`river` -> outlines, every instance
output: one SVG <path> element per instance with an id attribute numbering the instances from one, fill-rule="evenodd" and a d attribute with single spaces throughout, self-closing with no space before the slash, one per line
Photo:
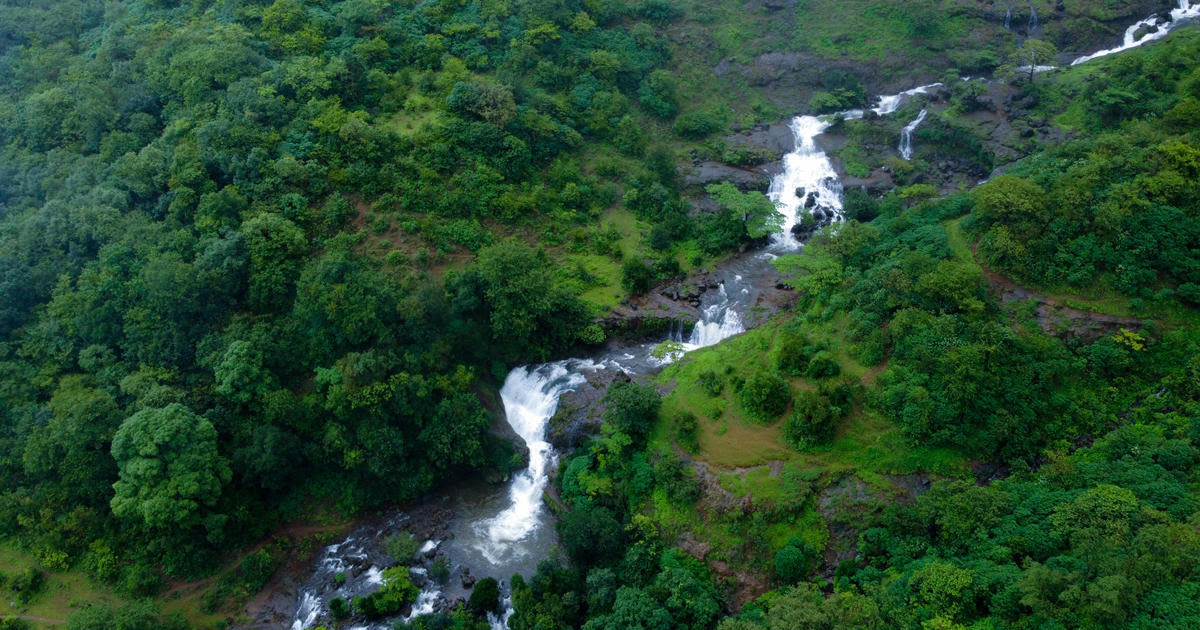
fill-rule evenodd
<path id="1" fill-rule="evenodd" d="M 595 355 L 515 368 L 508 375 L 500 392 L 507 421 L 529 448 L 528 466 L 503 486 L 469 484 L 452 490 L 454 504 L 444 538 L 423 541 L 422 554 L 426 563 L 411 570 L 423 587 L 409 617 L 431 612 L 471 592 L 460 579 L 465 571 L 475 578 L 493 577 L 503 582 L 505 612 L 490 618 L 494 630 L 505 629 L 512 611 L 507 596 L 507 580 L 515 573 L 530 576 L 558 543 L 553 518 L 542 498 L 560 456 L 547 440 L 547 427 L 562 394 L 584 383 L 590 373 L 609 369 L 634 376 L 651 374 L 680 356 L 653 357 L 654 343 L 630 345 L 615 342 Z M 781 171 L 773 177 L 767 194 L 784 216 L 783 227 L 765 250 L 738 260 L 721 268 L 719 289 L 703 294 L 700 318 L 685 337 L 680 329 L 664 337 L 678 343 L 683 353 L 710 346 L 746 330 L 743 324 L 765 277 L 773 277 L 772 260 L 780 254 L 796 251 L 813 228 L 842 220 L 842 186 L 835 168 L 815 139 L 831 126 L 828 118 L 797 116 L 789 123 L 794 136 L 794 149 L 783 157 Z M 408 516 L 399 512 L 377 525 L 362 527 L 320 553 L 312 575 L 298 592 L 291 630 L 305 630 L 329 621 L 328 602 L 335 597 L 351 598 L 377 589 L 388 558 L 381 553 L 380 542 L 385 535 L 403 529 Z M 1175 25 L 1196 17 L 1200 10 L 1182 0 L 1169 25 L 1138 40 L 1130 41 L 1137 25 L 1127 30 L 1125 45 L 1077 59 L 1077 64 L 1160 38 Z M 896 112 L 904 102 L 942 84 L 936 83 L 881 97 L 872 111 L 883 117 Z M 436 554 L 449 559 L 452 579 L 444 583 L 426 579 L 429 559 Z M 923 109 L 917 119 L 906 125 L 899 152 L 907 159 L 912 154 L 912 133 L 927 113 Z M 350 630 L 385 630 L 394 620 L 351 626 Z M 862 118 L 863 110 L 848 110 L 839 114 L 846 119 Z M 342 582 L 334 577 L 352 567 L 358 568 Z M 1157 18 L 1149 18 L 1137 24 L 1157 24 Z"/>

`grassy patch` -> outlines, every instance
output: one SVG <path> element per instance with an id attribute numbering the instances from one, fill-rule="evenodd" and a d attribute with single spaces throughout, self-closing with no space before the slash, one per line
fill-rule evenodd
<path id="1" fill-rule="evenodd" d="M 0 607 L 0 616 L 15 615 L 38 619 L 28 619 L 34 628 L 65 628 L 67 617 L 85 605 L 101 603 L 118 605 L 124 600 L 105 588 L 95 585 L 82 571 L 52 572 L 47 570 L 32 556 L 16 549 L 11 544 L 3 543 L 0 547 L 0 569 L 9 577 L 28 568 L 40 569 L 45 575 L 45 588 L 26 605 L 10 606 L 14 599 L 5 589 Z"/>

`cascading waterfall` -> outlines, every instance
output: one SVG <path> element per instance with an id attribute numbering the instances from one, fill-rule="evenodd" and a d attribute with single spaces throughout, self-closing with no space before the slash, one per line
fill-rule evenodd
<path id="1" fill-rule="evenodd" d="M 1039 21 L 1037 12 L 1031 1 L 1029 7 L 1031 12 L 1027 27 L 1027 36 L 1032 37 L 1034 36 L 1039 27 Z"/>
<path id="2" fill-rule="evenodd" d="M 493 565 L 509 564 L 515 557 L 527 555 L 530 551 L 523 543 L 541 526 L 544 509 L 542 495 L 548 481 L 548 471 L 556 460 L 556 454 L 546 439 L 548 420 L 555 414 L 561 394 L 585 382 L 584 371 L 602 368 L 593 361 L 567 360 L 531 367 L 518 367 L 509 373 L 500 391 L 507 421 L 529 448 L 529 461 L 526 469 L 514 477 L 509 488 L 510 505 L 494 517 L 476 523 L 474 529 L 479 535 L 473 545 Z"/>
<path id="3" fill-rule="evenodd" d="M 927 113 L 927 109 L 922 109 L 917 118 L 912 121 L 903 128 L 900 143 L 898 149 L 901 156 L 906 161 L 911 159 L 914 152 L 912 144 L 912 136 L 917 127 L 925 120 Z"/>
<path id="4" fill-rule="evenodd" d="M 1013 7 L 1011 3 L 1010 3 L 1007 8 L 1004 21 L 1004 29 L 1011 32 L 1011 24 L 1013 11 Z"/>
<path id="5" fill-rule="evenodd" d="M 839 217 L 842 207 L 840 182 L 828 156 L 816 146 L 815 138 L 829 127 L 830 123 L 813 116 L 798 116 L 791 121 L 790 127 L 795 137 L 795 149 L 783 157 L 783 171 L 772 180 L 767 194 L 784 217 L 783 230 L 773 236 L 775 246 L 788 250 L 796 249 L 801 245 L 792 230 L 801 220 L 801 208 L 822 208 Z"/>
<path id="6" fill-rule="evenodd" d="M 1160 19 L 1158 15 L 1153 15 L 1130 26 L 1125 30 L 1122 45 L 1076 58 L 1071 65 L 1078 65 L 1105 56 L 1121 52 L 1163 38 L 1178 26 L 1200 19 L 1200 3 L 1194 5 L 1188 0 L 1179 0 L 1177 8 L 1170 11 L 1169 20 Z M 1136 36 L 1143 28 L 1146 32 L 1140 39 Z"/>

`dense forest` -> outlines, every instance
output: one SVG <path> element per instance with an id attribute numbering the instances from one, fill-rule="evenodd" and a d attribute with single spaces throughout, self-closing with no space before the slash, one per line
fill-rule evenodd
<path id="1" fill-rule="evenodd" d="M 37 619 L 20 606 L 48 598 L 47 577 L 70 576 L 69 629 L 186 627 L 236 626 L 240 609 L 290 559 L 308 559 L 313 546 L 284 543 L 284 527 L 354 519 L 422 499 L 459 479 L 505 479 L 526 457 L 504 420 L 498 391 L 511 367 L 591 352 L 625 331 L 605 317 L 634 298 L 765 244 L 782 223 L 758 184 L 693 178 L 691 166 L 716 163 L 729 174 L 778 159 L 742 143 L 743 135 L 801 111 L 819 113 L 869 106 L 875 91 L 940 78 L 946 95 L 907 103 L 899 119 L 936 110 L 916 134 L 913 160 L 893 156 L 897 120 L 830 118 L 841 168 L 859 177 L 886 170 L 890 188 L 846 187 L 843 220 L 814 232 L 802 250 L 773 261 L 795 302 L 760 327 L 630 382 L 614 381 L 596 404 L 603 425 L 562 456 L 551 489 L 561 550 L 508 584 L 512 630 L 832 628 L 1191 628 L 1200 624 L 1200 33 L 1183 27 L 1162 42 L 1042 76 L 1013 70 L 1037 51 L 1090 50 L 1160 3 L 1038 4 L 1046 23 L 1016 34 L 996 7 L 958 0 L 919 1 L 908 11 L 869 2 L 697 3 L 662 0 L 108 0 L 0 0 L 0 559 L 0 589 L 16 609 L 0 611 L 0 628 L 24 629 Z M 482 628 L 500 608 L 499 583 L 484 579 L 458 608 L 395 623 L 397 628 Z M 418 597 L 400 561 L 372 595 L 341 603 L 334 616 L 393 617 Z M 824 73 L 765 65 L 777 51 L 829 65 Z M 1011 101 L 1003 144 L 988 127 L 999 94 Z M 203 605 L 174 605 L 181 584 L 203 584 Z M 388 539 L 393 558 L 413 558 L 412 541 Z M 908 47 L 898 61 L 879 46 Z M 717 63 L 742 70 L 707 76 Z"/>

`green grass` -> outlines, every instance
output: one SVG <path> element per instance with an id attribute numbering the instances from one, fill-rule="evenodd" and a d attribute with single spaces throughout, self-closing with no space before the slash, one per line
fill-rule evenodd
<path id="1" fill-rule="evenodd" d="M 0 604 L 0 618 L 7 615 L 18 615 L 29 618 L 34 629 L 51 628 L 64 628 L 68 617 L 86 604 L 108 603 L 116 606 L 125 600 L 106 589 L 96 585 L 80 571 L 52 572 L 46 569 L 32 556 L 15 548 L 9 543 L 1 543 L 0 548 L 0 569 L 7 577 L 31 567 L 44 572 L 46 579 L 45 589 L 26 605 L 9 606 L 16 600 L 5 588 Z"/>

